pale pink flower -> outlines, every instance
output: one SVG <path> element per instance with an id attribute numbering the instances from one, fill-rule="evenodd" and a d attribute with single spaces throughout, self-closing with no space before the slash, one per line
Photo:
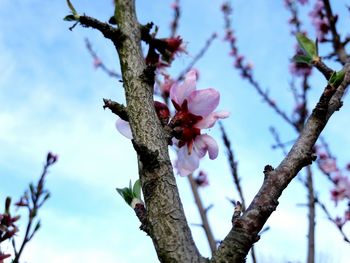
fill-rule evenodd
<path id="1" fill-rule="evenodd" d="M 345 211 L 344 216 L 344 220 L 346 221 L 350 221 L 350 210 L 346 210 L 348 211 Z"/>
<path id="2" fill-rule="evenodd" d="M 200 159 L 204 157 L 208 151 L 209 159 L 215 159 L 218 155 L 218 145 L 212 137 L 206 134 L 201 134 L 201 130 L 213 127 L 217 120 L 227 118 L 230 112 L 224 111 L 213 112 L 219 104 L 220 96 L 219 92 L 213 89 L 196 90 L 196 82 L 199 74 L 193 69 L 187 73 L 183 82 L 173 84 L 170 90 L 170 97 L 176 111 L 175 116 L 173 116 L 168 125 L 173 129 L 175 139 L 174 142 L 178 148 L 176 166 L 178 173 L 182 176 L 186 176 L 195 171 L 199 166 Z M 130 139 L 133 139 L 129 123 L 119 118 L 116 123 L 116 127 L 121 134 Z M 163 108 L 158 106 L 158 117 L 162 119 L 162 112 Z M 167 124 L 166 120 L 163 124 Z M 157 104 L 155 104 L 156 108 L 157 111 Z"/>
<path id="3" fill-rule="evenodd" d="M 198 168 L 200 159 L 204 157 L 208 151 L 209 159 L 215 159 L 218 154 L 218 146 L 215 140 L 210 136 L 206 134 L 201 134 L 201 129 L 210 128 L 214 126 L 215 122 L 219 119 L 227 118 L 230 114 L 226 111 L 213 112 L 219 104 L 220 96 L 219 92 L 213 89 L 196 90 L 196 86 L 197 74 L 195 70 L 191 70 L 186 74 L 185 79 L 182 83 L 178 83 L 173 86 L 170 91 L 170 97 L 177 112 L 170 123 L 176 132 L 175 137 L 178 141 L 178 159 L 176 165 L 177 170 L 181 176 L 187 176 Z"/>
<path id="4" fill-rule="evenodd" d="M 170 90 L 172 86 L 176 83 L 176 81 L 170 77 L 171 76 L 164 72 L 160 73 L 163 75 L 164 79 L 164 81 L 160 83 L 158 87 L 160 91 L 163 98 L 168 98 L 170 94 Z"/>
<path id="5" fill-rule="evenodd" d="M 325 160 L 320 163 L 320 168 L 326 173 L 330 173 L 338 171 L 337 164 L 336 166 L 336 161 L 334 159 L 330 159 L 330 158 Z"/>
<path id="6" fill-rule="evenodd" d="M 335 186 L 331 191 L 331 198 L 337 205 L 338 201 L 340 201 L 346 198 L 350 198 L 350 181 L 348 177 L 342 175 L 338 175 L 334 177 L 333 181 L 335 182 Z"/>

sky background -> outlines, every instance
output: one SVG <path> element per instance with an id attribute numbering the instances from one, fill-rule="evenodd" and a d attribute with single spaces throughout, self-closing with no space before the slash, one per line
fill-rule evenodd
<path id="1" fill-rule="evenodd" d="M 157 257 L 150 238 L 138 229 L 140 223 L 132 211 L 117 194 L 114 188 L 127 186 L 129 180 L 135 181 L 138 176 L 135 153 L 130 142 L 118 133 L 114 126 L 117 117 L 102 108 L 102 98 L 125 102 L 121 84 L 101 71 L 93 69 L 93 60 L 86 49 L 84 39 L 88 38 L 99 55 L 110 68 L 118 71 L 118 59 L 113 45 L 98 32 L 78 26 L 71 33 L 68 29 L 71 24 L 61 19 L 70 12 L 65 1 L 13 0 L 0 0 L 0 201 L 9 195 L 16 199 L 20 197 L 29 182 L 36 181 L 40 174 L 47 151 L 59 154 L 59 161 L 51 168 L 46 185 L 53 195 L 39 213 L 43 226 L 23 253 L 23 262 L 35 263 L 54 262 L 103 262 L 108 263 L 157 262 Z M 222 1 L 183 1 L 179 33 L 186 43 L 188 54 L 178 58 L 169 72 L 176 76 L 187 65 L 214 31 L 220 35 L 196 66 L 200 73 L 198 89 L 213 87 L 221 92 L 220 109 L 230 110 L 232 116 L 224 121 L 239 164 L 238 169 L 248 204 L 261 185 L 263 178 L 263 169 L 266 164 L 277 166 L 283 156 L 280 151 L 270 149 L 274 141 L 269 131 L 270 126 L 277 127 L 284 142 L 297 138 L 294 130 L 272 111 L 234 69 L 228 46 L 223 40 L 223 19 L 220 9 Z M 290 58 L 294 51 L 295 41 L 290 35 L 287 23 L 290 14 L 284 9 L 284 1 L 258 0 L 234 0 L 234 24 L 240 50 L 253 64 L 256 78 L 286 112 L 293 112 L 293 99 L 288 87 L 291 78 L 288 67 Z M 272 228 L 262 236 L 256 247 L 259 262 L 304 262 L 306 257 L 307 208 L 296 205 L 306 203 L 306 191 L 295 179 L 284 192 L 279 207 L 266 224 Z M 216 239 L 222 240 L 230 229 L 233 208 L 226 198 L 237 198 L 218 128 L 214 127 L 209 133 L 220 143 L 220 155 L 215 161 L 203 160 L 200 167 L 209 173 L 210 186 L 200 191 L 204 204 L 215 204 L 208 214 Z M 334 225 L 328 222 L 323 212 L 317 209 L 316 248 L 317 263 L 348 262 L 350 255 L 349 245 L 343 242 Z M 324 133 L 342 168 L 350 159 L 348 148 L 350 141 L 347 129 L 350 110 L 349 97 L 345 97 L 343 108 L 333 116 Z M 172 16 L 171 0 L 138 0 L 137 5 L 138 17 L 141 23 L 153 22 L 160 27 L 158 37 L 167 37 Z M 112 0 L 89 1 L 81 0 L 73 2 L 78 11 L 106 22 L 113 13 Z M 176 176 L 189 224 L 200 222 L 187 179 Z M 349 26 L 349 12 L 345 9 L 346 0 L 331 1 L 335 11 L 340 14 L 339 28 L 345 35 Z M 334 207 L 329 198 L 330 186 L 322 175 L 315 173 L 316 188 L 322 200 Z M 202 228 L 190 225 L 201 254 L 209 256 L 209 248 Z M 312 77 L 313 88 L 309 100 L 313 106 L 326 82 L 316 70 Z M 310 35 L 315 36 L 307 15 L 313 4 L 308 4 L 300 12 L 306 19 L 305 27 L 311 30 Z M 344 208 L 334 209 L 334 214 L 342 215 Z M 326 53 L 330 48 L 321 46 L 320 53 Z M 5 244 L 4 249 L 11 248 L 11 244 Z M 348 224 L 345 229 L 350 235 L 350 228 Z"/>

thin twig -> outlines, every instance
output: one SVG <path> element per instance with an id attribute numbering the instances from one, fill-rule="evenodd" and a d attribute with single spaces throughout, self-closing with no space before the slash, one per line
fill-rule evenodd
<path id="1" fill-rule="evenodd" d="M 336 28 L 336 24 L 337 20 L 336 16 L 333 13 L 329 0 L 323 0 L 324 7 L 326 12 L 328 21 L 329 21 L 329 25 L 332 36 L 332 42 L 335 53 L 336 53 L 339 60 L 344 66 L 347 61 L 348 56 L 346 52 L 345 48 L 342 42 L 341 41 L 340 36 Z"/>
<path id="2" fill-rule="evenodd" d="M 213 34 L 209 37 L 204 46 L 193 59 L 185 69 L 185 70 L 182 71 L 177 78 L 177 81 L 181 81 L 184 77 L 187 72 L 192 69 L 195 64 L 202 58 L 207 51 L 211 45 L 214 39 L 217 38 L 217 34 L 215 33 L 211 33 Z"/>
<path id="3" fill-rule="evenodd" d="M 213 235 L 208 219 L 207 214 L 207 209 L 205 209 L 201 200 L 198 189 L 198 186 L 192 174 L 191 173 L 188 177 L 192 191 L 194 196 L 195 202 L 199 211 L 200 216 L 202 221 L 201 225 L 205 232 L 212 254 L 216 251 L 216 242 Z"/>
<path id="4" fill-rule="evenodd" d="M 92 57 L 93 59 L 95 68 L 101 68 L 105 73 L 111 77 L 117 78 L 119 80 L 121 79 L 121 75 L 110 69 L 106 66 L 93 49 L 90 41 L 86 38 L 85 40 L 87 49 Z"/>
<path id="5" fill-rule="evenodd" d="M 175 37 L 178 29 L 180 16 L 181 15 L 180 2 L 179 0 L 175 0 L 175 1 L 172 5 L 172 7 L 174 11 L 173 19 L 170 25 L 171 31 L 170 37 Z"/>

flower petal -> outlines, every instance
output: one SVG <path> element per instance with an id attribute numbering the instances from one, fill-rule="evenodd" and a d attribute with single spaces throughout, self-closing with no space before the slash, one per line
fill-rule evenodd
<path id="1" fill-rule="evenodd" d="M 209 114 L 213 112 L 218 105 L 219 104 L 220 96 L 219 92 L 217 90 L 209 88 L 209 89 L 194 91 L 190 94 L 188 102 L 188 109 L 190 113 L 204 117 L 208 116 Z"/>
<path id="2" fill-rule="evenodd" d="M 195 70 L 191 70 L 186 74 L 184 82 L 180 83 L 176 83 L 171 87 L 170 92 L 170 98 L 180 106 L 181 106 L 184 100 L 194 91 L 195 91 L 196 87 L 197 74 Z"/>
<path id="3" fill-rule="evenodd" d="M 118 119 L 116 122 L 116 127 L 119 132 L 124 136 L 129 139 L 131 139 L 133 138 L 129 122 L 127 122 L 121 119 Z"/>
<path id="4" fill-rule="evenodd" d="M 213 160 L 214 159 L 218 156 L 218 145 L 216 141 L 210 136 L 206 134 L 202 134 L 202 135 L 197 136 L 194 141 L 193 150 L 196 152 L 199 157 L 200 158 L 204 157 L 208 150 L 209 158 Z"/>
<path id="5" fill-rule="evenodd" d="M 187 144 L 179 149 L 177 155 L 178 158 L 176 163 L 176 167 L 180 176 L 187 176 L 196 170 L 199 166 L 199 156 L 193 150 L 189 155 Z"/>
<path id="6" fill-rule="evenodd" d="M 230 113 L 227 111 L 219 111 L 217 112 L 213 112 L 211 113 L 206 117 L 201 120 L 197 123 L 195 125 L 196 128 L 203 129 L 209 128 L 213 127 L 217 120 L 219 119 L 223 119 L 229 117 Z"/>

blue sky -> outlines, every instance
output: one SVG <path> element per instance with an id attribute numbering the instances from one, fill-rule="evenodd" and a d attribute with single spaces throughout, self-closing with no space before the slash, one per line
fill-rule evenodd
<path id="1" fill-rule="evenodd" d="M 106 64 L 117 70 L 118 60 L 113 45 L 97 32 L 77 26 L 72 33 L 67 28 L 71 25 L 61 19 L 69 12 L 65 1 L 13 0 L 0 0 L 0 145 L 0 201 L 8 195 L 19 197 L 29 182 L 38 179 L 45 156 L 49 150 L 59 154 L 59 161 L 51 170 L 46 182 L 53 196 L 40 213 L 42 228 L 25 251 L 24 260 L 32 263 L 81 261 L 88 262 L 156 262 L 157 258 L 151 240 L 138 229 L 139 223 L 133 212 L 116 193 L 115 188 L 126 186 L 130 179 L 137 180 L 136 157 L 131 144 L 114 129 L 115 116 L 102 108 L 102 97 L 124 102 L 123 92 L 120 83 L 92 67 L 92 60 L 85 47 L 84 39 L 89 38 L 94 48 Z M 282 158 L 281 152 L 270 150 L 273 140 L 267 128 L 272 125 L 278 128 L 284 141 L 295 139 L 296 133 L 271 111 L 251 87 L 244 82 L 233 68 L 227 43 L 223 43 L 223 19 L 220 11 L 221 1 L 182 1 L 183 10 L 179 32 L 187 44 L 188 55 L 180 56 L 169 72 L 175 74 L 186 66 L 212 32 L 218 32 L 219 36 L 206 55 L 196 66 L 200 71 L 199 88 L 215 87 L 222 93 L 219 109 L 231 110 L 231 117 L 224 121 L 239 162 L 239 171 L 247 200 L 251 200 L 261 184 L 263 167 L 268 163 L 275 167 Z M 253 63 L 255 76 L 287 112 L 292 112 L 293 100 L 288 88 L 288 60 L 294 49 L 294 40 L 290 37 L 287 22 L 289 15 L 283 5 L 283 1 L 253 0 L 237 1 L 233 2 L 235 29 L 240 49 Z M 259 262 L 304 262 L 306 253 L 306 209 L 295 204 L 305 203 L 306 192 L 296 180 L 284 193 L 277 211 L 268 222 L 271 228 L 256 245 Z M 210 187 L 200 191 L 205 204 L 215 204 L 209 215 L 216 239 L 223 239 L 229 230 L 232 208 L 225 197 L 236 198 L 223 147 L 216 161 L 203 160 L 201 167 L 209 173 Z M 318 262 L 346 262 L 350 255 L 349 245 L 343 243 L 334 226 L 327 221 L 321 211 L 317 211 L 317 249 Z M 346 165 L 350 156 L 344 145 L 350 145 L 350 138 L 346 130 L 350 108 L 346 96 L 343 109 L 333 117 L 324 134 L 337 154 L 340 165 Z M 158 0 L 151 1 L 139 0 L 137 4 L 138 16 L 142 23 L 152 21 L 159 26 L 159 36 L 168 36 L 172 12 L 170 8 L 172 1 Z M 112 0 L 89 1 L 73 1 L 78 11 L 106 21 L 113 14 Z M 186 177 L 176 177 L 189 223 L 200 223 Z M 192 227 L 194 238 L 203 255 L 209 256 L 209 250 L 203 231 L 197 227 Z M 342 14 L 339 27 L 346 30 L 350 17 L 344 6 L 346 1 L 336 1 L 334 9 Z M 318 72 L 314 72 L 311 102 L 315 102 L 325 82 Z M 324 178 L 317 174 L 315 179 L 320 196 L 327 202 L 329 186 Z M 209 131 L 221 143 L 218 128 Z M 305 16 L 312 5 L 308 4 L 303 12 Z M 341 208 L 334 213 L 343 213 Z"/>

